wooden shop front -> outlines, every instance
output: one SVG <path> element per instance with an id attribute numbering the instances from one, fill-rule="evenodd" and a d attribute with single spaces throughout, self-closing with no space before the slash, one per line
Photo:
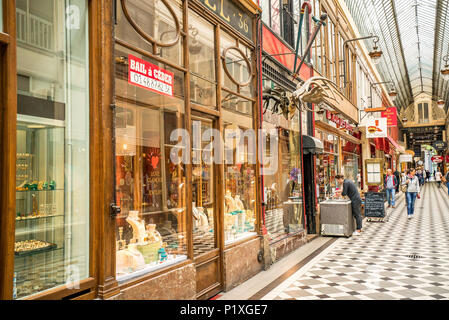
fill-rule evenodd
<path id="1" fill-rule="evenodd" d="M 245 146 L 243 153 L 237 153 L 237 138 L 218 144 L 228 131 L 259 129 L 256 39 L 256 19 L 260 9 L 250 1 L 210 0 L 198 1 L 162 0 L 72 1 L 69 5 L 61 0 L 44 0 L 39 7 L 32 1 L 3 1 L 3 28 L 0 34 L 2 84 L 0 122 L 1 126 L 0 219 L 1 234 L 0 239 L 0 299 L 205 299 L 237 285 L 262 269 L 258 256 L 260 249 L 260 200 L 259 162 L 249 164 L 248 159 L 259 152 L 243 134 L 239 135 Z M 221 153 L 225 155 L 223 162 L 214 161 Z"/>
<path id="2" fill-rule="evenodd" d="M 258 235 L 259 226 L 258 171 L 257 164 L 247 164 L 252 152 L 247 140 L 241 159 L 236 159 L 235 145 L 219 144 L 228 130 L 245 130 L 258 128 L 256 60 L 255 47 L 255 14 L 258 9 L 250 2 L 246 3 L 252 13 L 239 4 L 229 1 L 163 1 L 152 4 L 142 1 L 117 1 L 115 35 L 115 101 L 114 106 L 115 128 L 115 202 L 122 210 L 116 217 L 117 230 L 113 241 L 117 242 L 116 267 L 121 299 L 136 298 L 208 298 L 223 290 L 228 289 L 261 269 L 256 257 L 261 246 Z M 240 263 L 253 264 L 242 273 Z M 177 273 L 177 277 L 169 278 L 171 273 Z M 234 257 L 237 250 L 241 256 Z M 224 156 L 224 161 L 216 161 Z"/>

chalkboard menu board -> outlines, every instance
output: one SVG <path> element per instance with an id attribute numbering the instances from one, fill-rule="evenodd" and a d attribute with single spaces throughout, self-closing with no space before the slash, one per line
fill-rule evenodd
<path id="1" fill-rule="evenodd" d="M 368 217 L 384 218 L 385 216 L 385 197 L 386 197 L 385 193 L 384 193 L 369 192 L 365 194 L 365 216 Z"/>

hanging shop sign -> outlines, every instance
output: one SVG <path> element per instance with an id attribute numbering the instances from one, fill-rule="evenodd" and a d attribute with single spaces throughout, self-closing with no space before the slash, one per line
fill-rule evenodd
<path id="1" fill-rule="evenodd" d="M 326 110 L 326 119 L 336 124 L 337 126 L 337 128 L 344 129 L 350 132 L 352 132 L 354 131 L 354 127 L 347 121 L 342 119 L 335 114 L 328 110 Z"/>
<path id="2" fill-rule="evenodd" d="M 441 156 L 433 156 L 431 159 L 431 161 L 437 164 L 442 163 L 444 160 L 445 159 Z"/>
<path id="3" fill-rule="evenodd" d="M 397 109 L 394 107 L 390 107 L 385 111 L 383 111 L 380 116 L 387 119 L 387 126 L 390 127 L 396 127 L 397 125 Z"/>
<path id="4" fill-rule="evenodd" d="M 385 138 L 388 136 L 387 125 L 387 119 L 385 118 L 372 118 L 374 119 L 369 119 L 368 118 L 366 127 L 367 129 L 367 138 Z"/>
<path id="5" fill-rule="evenodd" d="M 200 0 L 201 3 L 205 5 L 208 9 L 214 13 L 219 16 L 222 21 L 232 26 L 242 34 L 248 38 L 252 39 L 252 17 L 236 4 L 230 0 Z"/>
<path id="6" fill-rule="evenodd" d="M 443 141 L 437 141 L 435 142 L 434 142 L 433 146 L 436 150 L 441 151 L 446 150 L 448 146 L 447 142 Z"/>
<path id="7" fill-rule="evenodd" d="M 409 154 L 401 154 L 399 158 L 399 162 L 402 163 L 412 163 L 413 161 L 413 155 Z"/>
<path id="8" fill-rule="evenodd" d="M 173 96 L 174 79 L 174 75 L 173 73 L 134 56 L 130 54 L 128 57 L 128 67 L 129 75 L 128 82 L 133 85 L 165 95 L 169 96 Z"/>

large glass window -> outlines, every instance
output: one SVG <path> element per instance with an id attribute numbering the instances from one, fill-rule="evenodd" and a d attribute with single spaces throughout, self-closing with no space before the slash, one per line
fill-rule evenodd
<path id="1" fill-rule="evenodd" d="M 168 3 L 175 13 L 174 17 L 162 1 L 127 0 L 124 12 L 122 8 L 121 1 L 116 1 L 117 22 L 115 26 L 115 34 L 116 38 L 140 49 L 153 53 L 153 45 L 148 39 L 162 44 L 175 43 L 174 45 L 166 47 L 164 46 L 157 46 L 157 52 L 154 53 L 162 58 L 179 65 L 183 65 L 182 43 L 183 45 L 182 36 L 177 32 L 176 25 L 176 19 L 179 23 L 180 28 L 183 22 L 182 15 L 182 8 L 181 1 L 176 0 L 172 0 Z M 133 28 L 132 24 L 137 25 L 140 29 L 142 34 L 140 34 Z M 126 14 L 127 13 L 131 19 L 127 19 Z"/>
<path id="2" fill-rule="evenodd" d="M 170 137 L 174 130 L 184 128 L 184 77 L 182 73 L 138 53 L 117 45 L 115 53 L 116 69 L 116 112 L 115 119 L 116 151 L 115 155 L 116 185 L 116 202 L 121 208 L 121 214 L 117 216 L 116 249 L 116 262 L 117 280 L 121 282 L 186 259 L 186 218 L 185 165 L 172 163 L 170 155 L 178 140 L 174 141 Z M 132 59 L 144 63 L 150 63 L 152 70 L 159 70 L 158 74 L 172 74 L 173 82 L 173 95 L 164 95 L 129 82 L 128 74 Z"/>
<path id="3" fill-rule="evenodd" d="M 195 103 L 214 108 L 216 107 L 216 89 L 215 62 L 214 29 L 212 25 L 191 11 L 189 11 L 189 33 L 190 37 L 189 50 L 189 59 L 191 75 L 190 87 L 191 93 L 191 101 Z"/>
<path id="4" fill-rule="evenodd" d="M 193 238 L 194 256 L 197 257 L 207 253 L 217 248 L 216 233 L 216 222 L 215 218 L 216 214 L 216 210 L 215 173 L 213 160 L 215 149 L 212 148 L 213 144 L 213 137 L 210 133 L 214 126 L 213 120 L 204 117 L 192 116 L 192 196 Z M 203 140 L 203 137 L 209 138 Z"/>
<path id="5" fill-rule="evenodd" d="M 342 139 L 342 173 L 345 177 L 345 179 L 351 180 L 355 185 L 359 185 L 360 172 L 359 163 L 359 157 L 356 153 L 358 148 L 357 144 L 355 144 L 349 141 Z"/>
<path id="6" fill-rule="evenodd" d="M 339 153 L 339 138 L 329 133 L 318 130 L 316 130 L 315 137 L 323 142 L 324 148 L 324 153 L 317 156 L 317 182 L 319 189 L 319 201 L 324 201 L 328 199 L 333 193 L 337 187 L 335 177 L 338 173 Z"/>
<path id="7" fill-rule="evenodd" d="M 31 1 L 21 0 L 16 2 L 17 28 L 18 41 L 17 48 L 18 95 L 17 120 L 16 191 L 16 204 L 14 282 L 13 298 L 21 298 L 65 284 L 72 284 L 89 276 L 89 121 L 88 12 L 87 0 L 64 1 L 60 0 Z"/>
<path id="8" fill-rule="evenodd" d="M 266 205 L 265 216 L 266 227 L 272 243 L 285 237 L 296 233 L 304 229 L 302 177 L 301 150 L 300 115 L 298 109 L 286 117 L 281 113 L 277 113 L 273 112 L 273 108 L 274 101 L 272 100 L 265 110 L 263 126 L 263 129 L 277 131 L 278 141 L 274 144 L 278 150 L 271 150 L 270 138 L 267 134 L 267 141 L 264 141 L 265 145 L 264 159 L 271 159 L 277 163 L 277 170 L 264 171 L 264 197 Z M 291 92 L 280 87 L 276 83 L 266 79 L 264 82 L 264 93 L 271 89 L 286 91 L 287 97 L 291 97 Z M 276 159 L 271 158 L 275 155 Z"/>

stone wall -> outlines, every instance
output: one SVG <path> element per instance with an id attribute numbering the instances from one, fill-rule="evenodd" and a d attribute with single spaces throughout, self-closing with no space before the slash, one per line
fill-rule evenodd
<path id="1" fill-rule="evenodd" d="M 225 280 L 224 287 L 225 291 L 228 291 L 252 277 L 262 270 L 263 266 L 262 261 L 258 262 L 258 255 L 261 250 L 261 240 L 258 238 L 231 248 L 224 251 L 224 260 Z"/>
<path id="2" fill-rule="evenodd" d="M 196 300 L 196 272 L 193 264 L 190 264 L 171 271 L 129 287 L 124 288 L 119 295 L 114 296 L 110 299 L 119 300 Z"/>

